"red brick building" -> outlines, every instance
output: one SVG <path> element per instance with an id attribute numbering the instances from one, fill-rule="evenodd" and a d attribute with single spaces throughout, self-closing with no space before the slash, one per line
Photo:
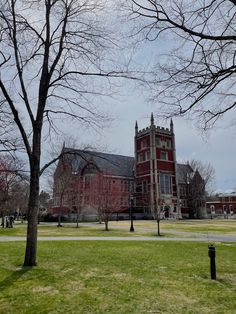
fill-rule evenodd
<path id="1" fill-rule="evenodd" d="M 151 115 L 151 122 L 149 127 L 139 130 L 136 121 L 134 142 L 135 144 L 135 157 L 124 156 L 104 153 L 63 148 L 63 153 L 54 175 L 54 206 L 52 209 L 52 213 L 56 214 L 60 211 L 74 213 L 78 208 L 82 209 L 82 216 L 97 216 L 99 199 L 97 195 L 101 194 L 99 185 L 95 177 L 102 173 L 110 180 L 110 194 L 114 192 L 116 203 L 116 213 L 120 215 L 122 214 L 124 218 L 128 218 L 131 199 L 133 199 L 134 206 L 133 211 L 135 218 L 151 218 L 158 212 L 162 217 L 171 218 L 176 218 L 189 217 L 189 203 L 188 196 L 190 191 L 189 178 L 193 178 L 193 171 L 189 165 L 179 164 L 176 163 L 176 154 L 174 128 L 172 120 L 169 128 L 163 128 L 155 125 L 153 115 Z"/>
<path id="2" fill-rule="evenodd" d="M 67 148 L 63 148 L 62 157 L 59 161 L 57 168 L 54 175 L 54 189 L 53 193 L 54 205 L 50 212 L 53 214 L 75 214 L 79 209 L 81 218 L 92 219 L 97 217 L 102 200 L 104 209 L 104 202 L 113 202 L 110 205 L 114 214 L 123 213 L 128 212 L 130 195 L 133 191 L 134 180 L 133 175 L 134 160 L 133 157 L 89 151 L 85 151 Z M 110 199 L 104 196 L 101 198 L 102 194 L 111 195 Z M 116 208 L 114 208 L 114 202 Z"/>
<path id="3" fill-rule="evenodd" d="M 208 215 L 212 217 L 213 218 L 217 216 L 222 216 L 225 218 L 229 218 L 235 214 L 236 214 L 236 192 L 231 192 L 233 193 L 222 193 L 215 197 L 215 199 L 211 201 L 206 202 L 207 211 Z"/>
<path id="4" fill-rule="evenodd" d="M 155 211 L 162 212 L 165 217 L 181 218 L 181 213 L 179 199 L 179 193 L 177 181 L 177 170 L 175 146 L 175 137 L 172 119 L 170 124 L 170 128 L 162 128 L 154 124 L 154 119 L 152 113 L 150 127 L 140 130 L 139 131 L 137 121 L 135 128 L 135 166 L 136 204 L 137 208 L 142 208 L 147 215 L 154 213 Z"/>

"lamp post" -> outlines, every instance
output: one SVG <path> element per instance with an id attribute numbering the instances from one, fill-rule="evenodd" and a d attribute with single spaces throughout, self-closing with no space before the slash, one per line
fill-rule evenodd
<path id="1" fill-rule="evenodd" d="M 130 232 L 134 232 L 133 219 L 133 209 L 134 201 L 134 197 L 132 194 L 130 197 L 130 224 L 131 222 L 130 228 Z"/>

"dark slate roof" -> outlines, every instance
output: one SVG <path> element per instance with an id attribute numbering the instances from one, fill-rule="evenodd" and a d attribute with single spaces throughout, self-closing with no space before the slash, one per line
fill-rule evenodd
<path id="1" fill-rule="evenodd" d="M 193 172 L 193 170 L 189 164 L 178 164 L 177 162 L 177 173 L 178 183 L 186 183 L 187 177 L 187 176 L 192 174 Z"/>
<path id="2" fill-rule="evenodd" d="M 95 165 L 100 171 L 103 171 L 116 176 L 133 177 L 134 163 L 134 157 L 105 153 L 93 151 L 83 150 L 79 150 L 68 148 L 64 148 L 63 151 L 68 153 L 64 155 L 64 160 L 69 163 L 72 167 L 72 172 L 81 172 L 88 163 Z M 177 164 L 177 175 L 179 183 L 186 183 L 187 174 L 191 175 L 193 172 L 193 170 L 189 164 Z"/>
<path id="3" fill-rule="evenodd" d="M 134 161 L 134 157 L 105 153 L 83 150 L 79 150 L 67 148 L 64 148 L 64 152 L 68 152 L 64 157 L 67 162 L 71 164 L 72 168 L 72 172 L 79 172 L 89 163 L 95 165 L 100 171 L 104 171 L 115 176 L 133 177 Z"/>

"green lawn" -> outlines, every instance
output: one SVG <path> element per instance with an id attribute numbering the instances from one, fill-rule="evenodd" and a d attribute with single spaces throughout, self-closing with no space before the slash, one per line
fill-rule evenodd
<path id="1" fill-rule="evenodd" d="M 58 227 L 54 224 L 50 224 L 46 225 L 40 224 L 38 226 L 38 236 L 98 236 L 102 237 L 111 236 L 123 236 L 121 237 L 132 236 L 136 237 L 143 236 L 154 236 L 157 232 L 155 227 L 148 230 L 137 229 L 133 234 L 129 230 L 129 225 L 125 229 L 123 225 L 115 226 L 110 223 L 110 229 L 108 232 L 104 230 L 104 224 L 99 225 L 98 223 L 95 223 L 91 226 L 87 226 L 83 224 L 79 224 L 79 228 L 76 228 L 76 224 L 68 224 L 64 223 L 62 227 Z M 20 224 L 16 223 L 13 228 L 9 228 L 5 229 L 0 228 L 0 236 L 25 236 L 26 234 L 27 224 Z M 167 232 L 164 236 L 168 236 Z"/>
<path id="2" fill-rule="evenodd" d="M 132 236 L 136 237 L 143 236 L 154 236 L 157 232 L 157 225 L 155 221 L 140 221 L 134 221 L 135 231 L 134 233 L 130 233 L 129 229 L 130 225 L 130 221 L 111 221 L 109 224 L 110 231 L 108 232 L 104 231 L 104 224 L 93 223 L 90 227 L 83 223 L 80 223 L 80 227 L 76 229 L 76 224 L 63 223 L 63 227 L 59 228 L 54 224 L 38 224 L 38 235 L 41 236 L 114 236 Z M 236 220 L 185 220 L 181 221 L 175 220 L 164 220 L 160 223 L 162 235 L 170 237 L 177 231 L 207 233 L 223 234 L 236 236 Z M 26 224 L 18 222 L 14 224 L 14 228 L 8 229 L 4 229 L 0 228 L 0 236 L 26 236 Z"/>
<path id="3" fill-rule="evenodd" d="M 185 231 L 205 233 L 211 233 L 232 235 L 236 235 L 236 220 L 217 220 L 219 219 L 211 220 L 205 219 L 203 220 L 162 220 L 160 225 L 163 232 L 168 232 L 170 234 L 171 230 L 180 231 Z M 141 221 L 137 220 L 138 221 L 134 221 L 135 226 L 139 228 L 152 228 L 154 231 L 156 227 L 156 222 L 152 220 L 145 221 Z M 111 226 L 130 226 L 128 221 L 118 222 L 111 222 Z"/>
<path id="4" fill-rule="evenodd" d="M 0 313 L 53 313 L 102 313 L 115 313 L 120 314 L 135 313 L 179 313 L 183 314 L 192 313 L 202 314 L 209 313 L 236 313 L 236 244 L 217 244 L 217 281 L 209 280 L 209 259 L 207 253 L 207 245 L 202 243 L 172 242 L 91 241 L 75 242 L 64 241 L 54 242 L 38 242 L 38 266 L 34 268 L 21 268 L 25 246 L 24 242 L 8 243 L 0 243 L 1 256 L 0 263 Z"/>

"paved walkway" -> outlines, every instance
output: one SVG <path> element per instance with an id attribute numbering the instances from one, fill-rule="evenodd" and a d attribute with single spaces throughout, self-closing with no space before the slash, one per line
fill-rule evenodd
<path id="1" fill-rule="evenodd" d="M 135 236 L 125 237 L 90 237 L 86 236 L 82 237 L 70 237 L 66 236 L 62 237 L 63 236 L 53 237 L 38 237 L 39 242 L 40 241 L 95 241 L 175 241 L 202 242 L 206 242 L 210 243 L 215 242 L 236 242 L 236 237 L 232 237 L 220 235 L 214 236 L 211 235 L 210 237 L 200 237 L 202 236 L 196 237 L 165 237 L 161 236 L 161 237 L 156 236 L 154 237 L 139 236 L 133 237 Z M 6 242 L 25 241 L 27 237 L 13 236 L 0 236 L 0 242 Z"/>

